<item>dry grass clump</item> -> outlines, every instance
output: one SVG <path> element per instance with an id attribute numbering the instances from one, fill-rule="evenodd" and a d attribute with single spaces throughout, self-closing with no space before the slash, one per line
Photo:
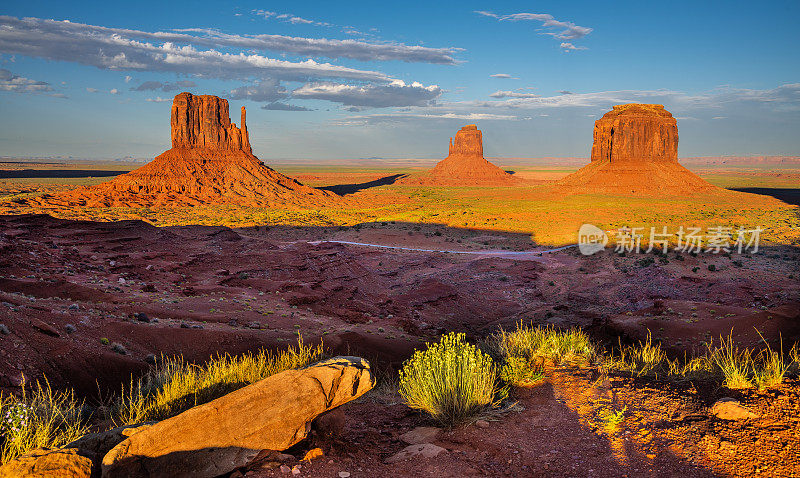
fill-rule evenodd
<path id="1" fill-rule="evenodd" d="M 172 417 L 194 406 L 211 401 L 235 390 L 280 372 L 305 366 L 319 359 L 323 351 L 322 343 L 316 347 L 304 345 L 301 336 L 297 345 L 280 352 L 263 351 L 235 356 L 226 354 L 214 357 L 204 365 L 189 364 L 180 357 L 162 358 L 158 365 L 123 389 L 115 404 L 114 423 L 118 425 L 132 424 Z"/>
<path id="2" fill-rule="evenodd" d="M 84 402 L 76 399 L 73 391 L 53 391 L 46 380 L 29 387 L 23 382 L 21 395 L 17 397 L 0 394 L 0 466 L 34 449 L 42 447 L 50 448 L 62 446 L 89 432 L 88 418 L 84 416 Z"/>
<path id="3" fill-rule="evenodd" d="M 425 351 L 416 350 L 414 354 L 404 365 L 399 374 L 399 392 L 409 406 L 426 412 L 443 425 L 452 426 L 465 422 L 490 408 L 496 407 L 507 395 L 507 388 L 500 383 L 498 370 L 492 358 L 473 345 L 467 343 L 464 334 L 451 333 L 442 337 L 439 342 L 430 344 Z"/>
<path id="4" fill-rule="evenodd" d="M 575 327 L 563 331 L 551 326 L 544 327 L 524 326 L 521 321 L 515 331 L 507 332 L 502 329 L 493 338 L 500 355 L 506 360 L 524 359 L 531 364 L 547 359 L 557 363 L 567 362 L 592 361 L 599 357 L 600 353 L 598 348 L 584 331 Z"/>

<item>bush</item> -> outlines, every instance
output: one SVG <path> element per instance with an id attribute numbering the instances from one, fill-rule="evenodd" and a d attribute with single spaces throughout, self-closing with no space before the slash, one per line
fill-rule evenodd
<path id="1" fill-rule="evenodd" d="M 226 394 L 279 372 L 305 366 L 319 359 L 323 351 L 322 343 L 318 347 L 305 346 L 300 336 L 296 347 L 290 346 L 287 350 L 276 353 L 261 351 L 233 357 L 227 354 L 214 357 L 203 366 L 186 363 L 181 357 L 164 357 L 140 379 L 131 381 L 130 385 L 122 389 L 121 397 L 115 403 L 114 423 L 119 426 L 172 417 L 194 406 L 209 402 Z"/>
<path id="2" fill-rule="evenodd" d="M 442 337 L 438 343 L 429 344 L 425 351 L 417 351 L 404 365 L 399 374 L 399 392 L 411 408 L 422 410 L 426 412 L 443 425 L 452 426 L 462 423 L 478 415 L 487 409 L 496 407 L 507 395 L 507 388 L 500 384 L 497 368 L 490 356 L 482 352 L 476 346 L 466 343 L 464 334 L 451 333 Z"/>
<path id="3" fill-rule="evenodd" d="M 83 402 L 76 399 L 72 391 L 54 392 L 47 381 L 37 382 L 30 389 L 23 383 L 21 397 L 5 396 L 0 392 L 0 466 L 34 449 L 42 447 L 50 448 L 62 446 L 89 432 L 88 420 L 83 415 Z"/>
<path id="4" fill-rule="evenodd" d="M 540 362 L 544 359 L 549 359 L 556 363 L 594 360 L 598 355 L 598 351 L 587 334 L 579 328 L 573 328 L 563 331 L 551 326 L 544 327 L 524 326 L 520 322 L 516 330 L 512 332 L 501 331 L 494 337 L 500 354 L 506 362 L 517 357 L 527 360 L 529 364 Z"/>

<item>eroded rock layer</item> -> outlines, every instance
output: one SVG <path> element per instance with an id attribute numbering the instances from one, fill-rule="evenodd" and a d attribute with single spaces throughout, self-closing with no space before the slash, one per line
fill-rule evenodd
<path id="1" fill-rule="evenodd" d="M 556 188 L 564 192 L 626 194 L 631 195 L 665 194 L 684 194 L 693 192 L 718 189 L 679 164 L 677 158 L 678 134 L 676 119 L 662 105 L 646 104 L 614 105 L 612 110 L 595 122 L 590 164 L 557 182 Z"/>
<path id="2" fill-rule="evenodd" d="M 245 206 L 278 206 L 282 205 L 311 206 L 336 198 L 335 194 L 304 185 L 269 168 L 252 154 L 246 123 L 246 112 L 242 106 L 240 127 L 230 121 L 227 100 L 208 95 L 196 96 L 185 92 L 177 95 L 173 101 L 171 117 L 171 134 L 173 147 L 142 167 L 97 186 L 76 189 L 57 196 L 37 198 L 30 200 L 55 205 L 107 207 L 191 206 L 205 204 L 229 204 Z"/>

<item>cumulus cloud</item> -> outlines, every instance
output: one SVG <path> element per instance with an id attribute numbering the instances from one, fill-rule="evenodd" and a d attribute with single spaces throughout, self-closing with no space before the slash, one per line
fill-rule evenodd
<path id="1" fill-rule="evenodd" d="M 559 47 L 566 51 L 581 50 L 585 50 L 588 48 L 581 46 L 576 46 L 573 44 L 569 42 L 562 42 Z"/>
<path id="2" fill-rule="evenodd" d="M 145 81 L 136 87 L 132 87 L 130 91 L 152 91 L 159 90 L 167 92 L 195 87 L 197 86 L 193 81 L 181 80 L 173 83 L 169 82 L 149 81 Z"/>
<path id="3" fill-rule="evenodd" d="M 265 110 L 288 111 L 313 111 L 313 109 L 308 108 L 301 106 L 289 104 L 281 102 L 274 102 L 260 107 Z"/>
<path id="4" fill-rule="evenodd" d="M 50 93 L 54 91 L 52 87 L 49 83 L 42 81 L 38 81 L 30 79 L 17 75 L 6 69 L 0 69 L 0 91 L 7 91 L 19 93 Z M 51 94 L 51 96 L 57 96 L 61 97 L 64 95 L 58 94 Z"/>
<path id="5" fill-rule="evenodd" d="M 549 35 L 560 40 L 574 40 L 583 38 L 593 31 L 592 28 L 580 26 L 568 21 L 562 21 L 555 19 L 551 14 L 537 13 L 516 13 L 505 15 L 501 15 L 488 11 L 474 11 L 478 14 L 487 17 L 493 18 L 499 21 L 533 21 L 541 23 L 541 26 L 548 31 L 542 32 L 542 34 Z M 568 50 L 578 50 L 587 49 L 584 47 L 575 47 L 572 43 L 566 42 L 561 42 L 560 48 Z"/>
<path id="6" fill-rule="evenodd" d="M 71 61 L 106 68 L 175 71 L 184 63 L 189 74 L 203 73 L 217 77 L 209 69 L 238 65 L 237 69 L 247 66 L 249 73 L 263 72 L 268 69 L 290 74 L 295 67 L 300 75 L 317 73 L 331 77 L 351 77 L 359 71 L 318 62 L 283 62 L 247 52 L 224 54 L 213 50 L 200 52 L 194 47 L 176 45 L 199 45 L 212 48 L 235 48 L 260 51 L 271 51 L 307 57 L 348 58 L 363 61 L 398 61 L 449 64 L 457 64 L 453 55 L 462 49 L 454 48 L 434 48 L 385 42 L 373 43 L 348 39 L 340 40 L 269 35 L 232 35 L 210 29 L 194 28 L 174 30 L 169 32 L 151 32 L 35 18 L 18 18 L 10 16 L 0 16 L 0 51 L 63 61 Z M 202 72 L 188 66 L 200 61 L 210 63 Z"/>
<path id="7" fill-rule="evenodd" d="M 537 98 L 541 96 L 536 94 L 530 93 L 523 93 L 515 91 L 507 91 L 499 90 L 489 95 L 490 97 L 497 98 Z"/>
<path id="8" fill-rule="evenodd" d="M 232 99 L 247 99 L 259 102 L 274 102 L 279 99 L 287 98 L 287 91 L 285 87 L 281 86 L 280 81 L 276 79 L 270 79 L 268 78 L 255 83 L 256 84 L 242 86 L 231 90 L 230 95 Z"/>
<path id="9" fill-rule="evenodd" d="M 308 83 L 292 91 L 292 97 L 303 99 L 320 99 L 340 103 L 346 106 L 377 107 L 404 106 L 422 106 L 429 105 L 442 94 L 442 90 L 436 85 L 425 86 L 417 82 L 407 84 L 401 80 L 395 80 L 385 85 L 377 85 L 373 84 L 361 85 L 342 84 L 329 82 L 320 82 Z"/>

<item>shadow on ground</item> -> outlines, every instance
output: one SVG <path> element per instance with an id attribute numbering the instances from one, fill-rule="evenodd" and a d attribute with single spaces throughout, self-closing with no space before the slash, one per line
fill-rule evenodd
<path id="1" fill-rule="evenodd" d="M 800 206 L 800 188 L 763 188 L 754 187 L 750 188 L 731 188 L 731 190 L 736 191 L 757 194 L 771 196 L 792 205 Z"/>
<path id="2" fill-rule="evenodd" d="M 320 187 L 319 189 L 326 190 L 341 195 L 352 194 L 370 188 L 389 185 L 406 176 L 406 174 L 396 174 L 387 176 L 370 181 L 362 183 L 344 184 Z"/>

